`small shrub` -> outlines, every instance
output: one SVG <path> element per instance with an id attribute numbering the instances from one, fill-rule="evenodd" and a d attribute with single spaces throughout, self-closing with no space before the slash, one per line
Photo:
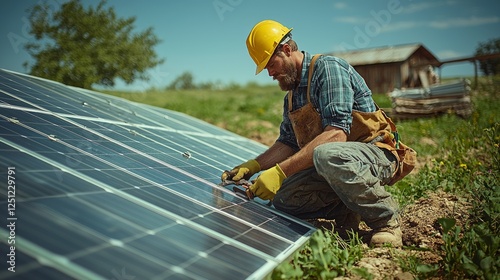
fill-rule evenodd
<path id="1" fill-rule="evenodd" d="M 364 269 L 358 268 L 354 269 L 354 264 L 361 259 L 363 252 L 362 242 L 356 233 L 350 232 L 350 237 L 348 241 L 343 240 L 336 232 L 318 230 L 300 252 L 295 253 L 292 261 L 284 263 L 277 267 L 269 279 L 332 279 L 339 276 L 345 276 L 350 272 L 370 280 L 370 274 Z"/>
<path id="2" fill-rule="evenodd" d="M 454 279 L 469 279 L 473 278 L 486 279 L 495 279 L 500 273 L 500 259 L 498 253 L 500 246 L 500 238 L 497 233 L 493 233 L 485 224 L 479 224 L 471 226 L 468 230 L 462 232 L 460 227 L 455 225 L 456 221 L 453 219 L 443 219 L 438 220 L 444 230 L 443 239 L 445 243 L 443 246 L 444 255 L 441 264 L 445 278 Z"/>
<path id="3" fill-rule="evenodd" d="M 434 265 L 426 264 L 419 258 L 413 255 L 409 254 L 404 254 L 396 256 L 396 257 L 400 266 L 403 271 L 407 271 L 411 273 L 416 279 L 428 279 L 436 275 L 439 269 L 439 265 Z"/>

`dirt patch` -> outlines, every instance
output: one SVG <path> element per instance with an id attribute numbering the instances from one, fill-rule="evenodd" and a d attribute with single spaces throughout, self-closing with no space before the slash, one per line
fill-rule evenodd
<path id="1" fill-rule="evenodd" d="M 435 147 L 439 146 L 438 145 L 434 140 L 434 139 L 427 137 L 423 137 L 420 139 L 420 143 L 425 145 L 429 145 Z"/>
<path id="2" fill-rule="evenodd" d="M 249 136 L 250 139 L 254 140 L 268 146 L 272 146 L 278 137 L 275 126 L 270 122 L 264 121 L 251 121 L 247 122 L 245 127 L 247 131 L 253 131 Z"/>
<path id="3" fill-rule="evenodd" d="M 421 198 L 414 204 L 407 206 L 402 212 L 402 217 L 403 243 L 408 246 L 413 246 L 421 248 L 429 248 L 433 250 L 438 250 L 443 244 L 441 227 L 437 220 L 440 218 L 454 218 L 459 226 L 463 227 L 464 223 L 469 217 L 469 212 L 471 208 L 471 204 L 456 196 L 442 191 L 428 194 L 428 197 Z"/>
<path id="4" fill-rule="evenodd" d="M 463 199 L 451 194 L 440 191 L 433 193 L 429 193 L 427 197 L 420 199 L 413 204 L 409 205 L 402 210 L 401 219 L 401 225 L 403 233 L 403 242 L 404 246 L 402 249 L 388 248 L 368 248 L 362 259 L 355 266 L 359 268 L 365 268 L 374 276 L 373 280 L 384 279 L 414 279 L 414 276 L 408 272 L 403 272 L 399 260 L 412 257 L 420 260 L 420 262 L 427 264 L 437 264 L 441 259 L 441 247 L 443 244 L 441 227 L 438 222 L 438 218 L 452 218 L 456 219 L 458 225 L 463 226 L 469 218 L 469 211 L 472 205 Z M 347 277 L 337 278 L 337 280 L 344 279 L 363 279 L 356 275 L 352 274 Z M 363 235 L 363 240 L 369 239 Z"/>

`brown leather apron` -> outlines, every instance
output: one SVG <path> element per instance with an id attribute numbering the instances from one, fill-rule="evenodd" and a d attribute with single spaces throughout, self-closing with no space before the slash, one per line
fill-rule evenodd
<path id="1" fill-rule="evenodd" d="M 315 62 L 319 55 L 315 55 L 312 59 L 309 68 L 309 72 L 307 90 L 307 99 L 308 103 L 302 107 L 292 112 L 292 97 L 293 91 L 288 91 L 288 116 L 291 122 L 292 126 L 299 148 L 302 148 L 317 136 L 323 132 L 323 128 L 320 113 L 315 109 L 310 100 L 310 87 L 311 79 Z"/>
<path id="2" fill-rule="evenodd" d="M 411 148 L 401 142 L 398 135 L 396 126 L 388 116 L 375 104 L 378 109 L 374 112 L 364 112 L 353 110 L 352 117 L 351 131 L 346 140 L 367 143 L 373 142 L 377 146 L 381 148 L 386 149 L 396 157 L 397 161 L 397 167 L 388 185 L 392 185 L 403 178 L 411 172 L 415 166 L 417 153 Z M 323 132 L 323 128 L 320 113 L 315 109 L 310 100 L 310 85 L 315 61 L 321 55 L 315 55 L 312 59 L 309 68 L 307 91 L 307 97 L 308 103 L 304 106 L 292 112 L 292 91 L 288 91 L 288 115 L 292 125 L 297 141 L 298 146 L 301 148 Z"/>

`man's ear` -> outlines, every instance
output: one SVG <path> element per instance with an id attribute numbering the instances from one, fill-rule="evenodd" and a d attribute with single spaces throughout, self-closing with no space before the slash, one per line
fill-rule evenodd
<path id="1" fill-rule="evenodd" d="M 287 56 L 289 57 L 291 55 L 292 51 L 291 47 L 289 46 L 291 45 L 289 45 L 285 43 L 286 44 L 283 44 L 282 48 L 282 52 Z"/>

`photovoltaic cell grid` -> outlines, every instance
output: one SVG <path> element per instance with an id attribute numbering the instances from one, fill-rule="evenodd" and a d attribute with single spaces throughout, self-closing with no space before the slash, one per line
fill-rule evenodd
<path id="1" fill-rule="evenodd" d="M 0 191 L 1 219 L 8 225 L 0 228 L 0 258 L 3 268 L 0 272 L 0 278 L 49 279 L 63 278 L 88 279 L 229 279 L 262 278 L 303 244 L 315 230 L 307 224 L 279 212 L 257 201 L 248 201 L 217 185 L 221 171 L 264 152 L 265 146 L 183 114 L 121 99 L 91 91 L 69 87 L 58 83 L 0 69 L 0 154 L 2 187 Z M 8 181 L 9 170 L 15 172 L 13 180 Z M 14 272 L 7 270 L 15 264 Z"/>

